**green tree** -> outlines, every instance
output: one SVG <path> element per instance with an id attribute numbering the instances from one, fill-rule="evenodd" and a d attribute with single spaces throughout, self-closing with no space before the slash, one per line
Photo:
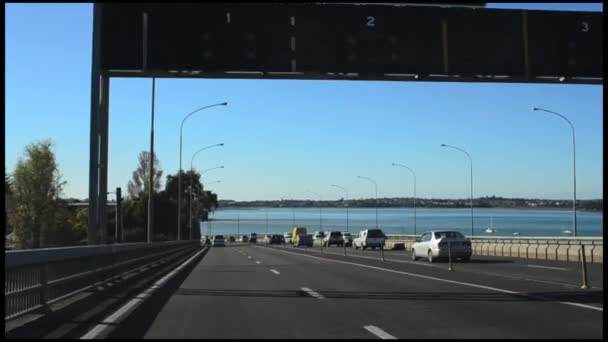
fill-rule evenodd
<path id="1" fill-rule="evenodd" d="M 150 153 L 146 151 L 141 151 L 138 157 L 138 165 L 135 171 L 133 171 L 132 178 L 128 183 L 128 197 L 133 198 L 140 197 L 144 193 L 149 193 L 149 169 Z M 156 192 L 160 191 L 161 187 L 161 179 L 163 171 L 161 170 L 159 161 L 156 154 L 154 156 L 154 164 L 153 191 Z"/>
<path id="2" fill-rule="evenodd" d="M 65 182 L 62 182 L 55 156 L 52 150 L 52 143 L 50 140 L 33 143 L 25 147 L 25 159 L 19 158 L 13 174 L 13 188 L 15 207 L 10 216 L 10 222 L 15 231 L 17 246 L 21 248 L 39 248 L 46 245 L 45 239 L 50 235 L 45 232 L 50 231 L 55 223 L 55 216 L 58 206 L 57 202 Z"/>
<path id="3" fill-rule="evenodd" d="M 12 228 L 9 222 L 8 217 L 8 213 L 12 212 L 13 208 L 13 200 L 12 181 L 10 175 L 6 171 L 5 167 L 5 235 L 12 233 Z"/>

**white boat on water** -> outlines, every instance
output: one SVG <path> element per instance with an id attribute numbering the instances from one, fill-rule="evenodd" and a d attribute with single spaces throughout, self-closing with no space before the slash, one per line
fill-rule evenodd
<path id="1" fill-rule="evenodd" d="M 496 233 L 497 230 L 493 227 L 493 217 L 491 217 L 491 222 L 490 227 L 489 227 L 484 231 L 487 233 L 491 234 Z"/>
<path id="2" fill-rule="evenodd" d="M 566 229 L 561 232 L 564 234 L 572 234 L 572 231 L 568 229 Z"/>
<path id="3" fill-rule="evenodd" d="M 518 232 L 514 232 L 513 234 L 514 236 L 518 236 L 521 234 Z"/>

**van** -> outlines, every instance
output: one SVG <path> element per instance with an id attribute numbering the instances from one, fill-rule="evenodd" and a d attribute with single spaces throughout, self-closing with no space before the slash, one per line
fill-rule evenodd
<path id="1" fill-rule="evenodd" d="M 369 247 L 371 247 L 373 251 L 377 248 L 381 248 L 385 245 L 385 241 L 386 237 L 381 229 L 367 229 L 360 232 L 358 237 L 353 240 L 353 246 L 356 250 L 360 248 L 364 250 Z"/>
<path id="2" fill-rule="evenodd" d="M 301 234 L 307 234 L 307 229 L 304 227 L 294 227 L 292 231 L 292 234 L 291 238 L 292 242 L 296 240 L 297 236 Z"/>

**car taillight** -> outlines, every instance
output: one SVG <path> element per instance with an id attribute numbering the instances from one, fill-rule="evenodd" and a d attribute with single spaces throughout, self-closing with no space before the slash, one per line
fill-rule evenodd
<path id="1" fill-rule="evenodd" d="M 447 246 L 447 243 L 443 242 L 439 242 L 441 243 L 438 243 L 438 247 L 443 248 L 441 247 Z"/>

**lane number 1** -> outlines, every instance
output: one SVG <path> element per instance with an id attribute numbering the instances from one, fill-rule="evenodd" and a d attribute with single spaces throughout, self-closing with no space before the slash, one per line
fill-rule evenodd
<path id="1" fill-rule="evenodd" d="M 227 23 L 230 24 L 231 22 L 230 12 L 227 12 L 226 15 L 227 19 Z"/>

